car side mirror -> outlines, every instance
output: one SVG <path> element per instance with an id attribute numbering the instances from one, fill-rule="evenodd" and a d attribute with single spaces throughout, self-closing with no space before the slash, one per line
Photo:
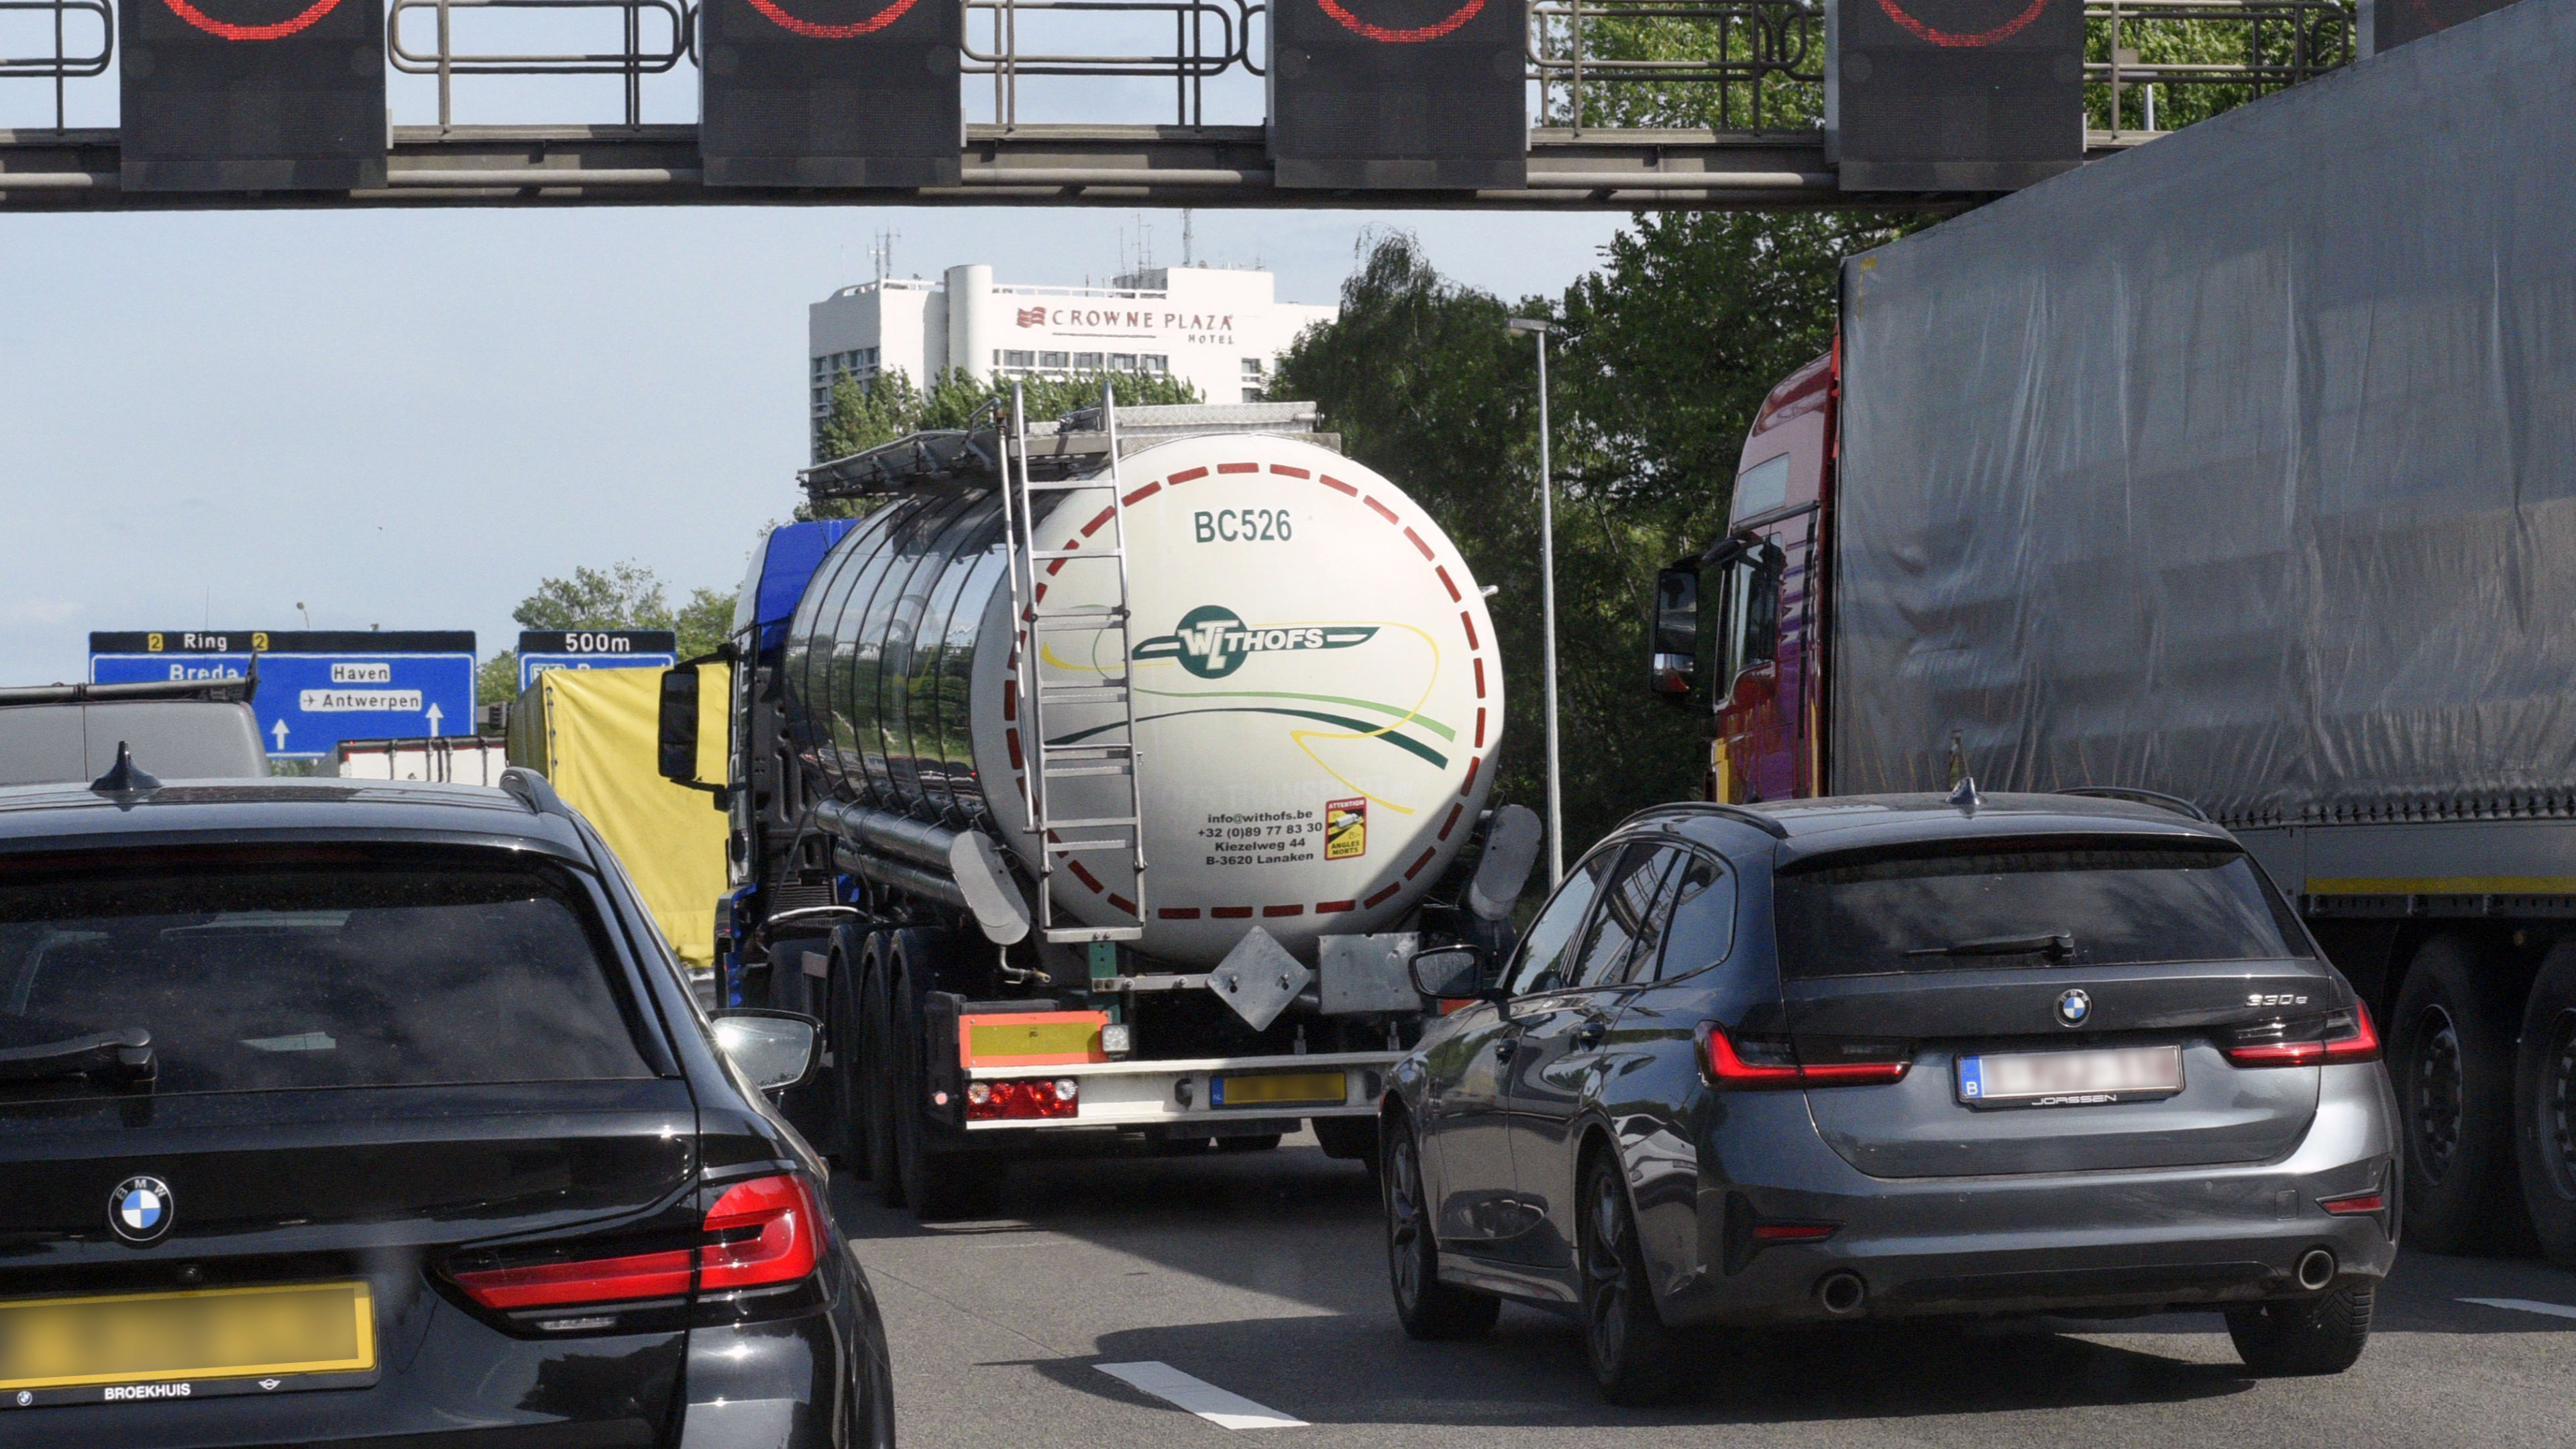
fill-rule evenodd
<path id="1" fill-rule="evenodd" d="M 1492 984 L 1487 980 L 1489 965 L 1486 953 L 1480 948 L 1470 945 L 1455 945 L 1424 950 L 1415 954 L 1407 966 L 1415 991 L 1426 997 L 1452 999 L 1483 998 L 1491 992 Z"/>
<path id="2" fill-rule="evenodd" d="M 1666 702 L 1687 708 L 1695 702 L 1699 629 L 1698 618 L 1699 574 L 1695 567 L 1677 566 L 1660 570 L 1657 576 L 1655 612 L 1651 627 L 1649 683 L 1651 691 Z"/>
<path id="3" fill-rule="evenodd" d="M 718 1049 L 745 1079 L 763 1093 L 777 1093 L 809 1079 L 819 1058 L 820 1024 L 815 1018 L 780 1010 L 733 1008 L 712 1013 L 712 1029 Z"/>

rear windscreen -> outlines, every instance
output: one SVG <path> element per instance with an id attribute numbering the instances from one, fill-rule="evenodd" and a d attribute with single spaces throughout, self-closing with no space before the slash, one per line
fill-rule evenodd
<path id="1" fill-rule="evenodd" d="M 256 865 L 102 857 L 93 867 L 55 865 L 40 878 L 0 873 L 0 1055 L 16 1058 L 0 1074 L 0 1102 L 90 1090 L 83 1080 L 44 1068 L 44 1050 L 99 1033 L 138 1028 L 149 1032 L 157 1063 L 155 1094 L 359 1086 L 581 1080 L 648 1077 L 586 894 L 568 872 L 488 854 L 439 853 L 392 861 L 346 857 L 293 858 Z"/>
<path id="2" fill-rule="evenodd" d="M 2046 846 L 1876 858 L 1785 873 L 1775 878 L 1775 919 L 1782 974 L 1791 979 L 1944 970 L 2285 958 L 2310 955 L 2306 936 L 2248 859 L 2235 850 Z"/>

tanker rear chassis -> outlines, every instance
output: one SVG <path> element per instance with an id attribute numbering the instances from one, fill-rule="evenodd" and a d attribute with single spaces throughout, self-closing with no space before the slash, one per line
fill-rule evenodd
<path id="1" fill-rule="evenodd" d="M 1135 1045 L 1150 1051 L 1167 1034 L 1181 1051 L 1246 1036 L 1248 1028 L 1220 1020 L 1201 976 L 1066 977 L 1067 960 L 1087 974 L 1090 954 L 1024 942 L 999 951 L 946 905 L 844 873 L 827 882 L 834 895 L 860 904 L 802 908 L 775 927 L 747 926 L 761 888 L 749 886 L 727 897 L 717 927 L 725 999 L 801 1012 L 824 1022 L 827 1052 L 815 1083 L 789 1093 L 782 1107 L 817 1146 L 872 1180 L 880 1199 L 933 1220 L 970 1214 L 987 1205 L 1009 1159 L 1076 1143 L 1135 1142 L 1160 1152 L 1266 1148 L 1310 1121 L 1328 1156 L 1360 1161 L 1375 1171 L 1375 1116 L 1386 1072 L 1419 1035 L 1419 1012 L 1356 1016 L 1284 1015 L 1254 1040 L 1279 1050 L 1091 1060 L 981 1060 L 971 1047 L 973 1029 L 1023 1018 L 1094 1017 L 1128 1030 Z M 1332 1088 L 1303 1091 L 1290 1100 L 1224 1104 L 1217 1085 L 1246 1080 L 1333 1081 Z M 974 1109 L 1013 1089 L 1049 1115 L 980 1116 Z M 1057 968 L 1045 981 L 1021 981 L 1035 996 L 996 996 L 1004 972 L 1035 973 L 1043 950 Z"/>

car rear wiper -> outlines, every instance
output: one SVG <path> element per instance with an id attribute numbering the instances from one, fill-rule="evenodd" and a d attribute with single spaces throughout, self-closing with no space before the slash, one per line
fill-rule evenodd
<path id="1" fill-rule="evenodd" d="M 130 1027 L 24 1047 L 0 1048 L 0 1081 L 24 1081 L 90 1077 L 107 1084 L 126 1086 L 149 1084 L 157 1074 L 156 1055 L 148 1029 Z"/>
<path id="2" fill-rule="evenodd" d="M 2064 961 L 2074 953 L 2074 938 L 2070 932 L 2056 932 L 2039 935 L 1993 938 L 1958 943 L 1950 946 L 1922 948 L 1906 951 L 1908 957 L 1960 957 L 2041 954 L 2054 961 Z"/>

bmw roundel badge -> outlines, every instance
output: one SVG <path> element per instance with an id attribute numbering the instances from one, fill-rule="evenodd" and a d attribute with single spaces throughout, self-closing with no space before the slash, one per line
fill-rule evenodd
<path id="1" fill-rule="evenodd" d="M 125 1241 L 141 1244 L 156 1241 L 166 1234 L 174 1217 L 174 1195 L 166 1182 L 154 1176 L 135 1176 L 120 1183 L 110 1196 L 108 1216 L 111 1229 Z"/>
<path id="2" fill-rule="evenodd" d="M 2084 1025 L 2089 1018 L 2091 1007 L 2090 995 L 2082 989 L 2071 989 L 2062 993 L 2057 999 L 2055 1007 L 2056 1016 L 2061 1025 L 2072 1028 Z"/>

